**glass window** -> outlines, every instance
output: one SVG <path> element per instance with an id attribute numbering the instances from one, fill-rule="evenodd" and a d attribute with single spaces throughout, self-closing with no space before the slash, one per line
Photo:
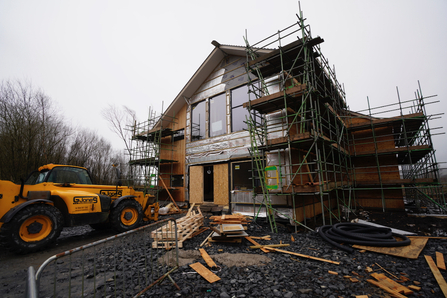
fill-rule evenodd
<path id="1" fill-rule="evenodd" d="M 65 167 L 56 167 L 51 170 L 48 179 L 47 177 L 47 182 L 60 183 L 66 183 L 87 184 L 92 184 L 89 176 L 87 171 L 83 169 L 79 168 Z"/>
<path id="2" fill-rule="evenodd" d="M 249 86 L 245 85 L 231 90 L 232 115 L 232 132 L 240 131 L 246 129 L 247 129 L 246 119 L 249 118 L 249 113 L 248 109 L 243 107 L 243 103 L 248 102 L 249 100 L 248 87 Z"/>
<path id="3" fill-rule="evenodd" d="M 226 133 L 226 93 L 221 94 L 216 96 L 210 99 L 209 104 L 210 123 L 209 124 L 210 137 L 218 136 Z"/>
<path id="4" fill-rule="evenodd" d="M 206 103 L 207 102 L 203 101 L 192 106 L 191 118 L 192 118 L 191 132 L 192 140 L 199 140 L 205 138 L 205 133 L 206 129 L 205 122 L 206 111 L 205 106 L 206 108 Z"/>
<path id="5" fill-rule="evenodd" d="M 244 190 L 253 189 L 253 174 L 257 173 L 257 171 L 252 172 L 251 162 L 242 161 L 240 162 L 236 162 L 232 163 L 232 176 L 233 190 Z M 255 187 L 260 186 L 259 179 L 256 174 L 255 177 Z"/>

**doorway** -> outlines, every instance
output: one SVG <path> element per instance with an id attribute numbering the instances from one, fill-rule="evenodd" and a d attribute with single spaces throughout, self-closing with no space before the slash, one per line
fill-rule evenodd
<path id="1" fill-rule="evenodd" d="M 201 204 L 205 202 L 212 202 L 215 204 L 224 206 L 229 204 L 229 163 L 221 163 L 220 164 L 191 166 L 189 169 L 189 202 L 192 203 Z"/>
<path id="2" fill-rule="evenodd" d="M 213 202 L 214 200 L 214 180 L 213 176 L 214 176 L 213 170 L 213 166 L 204 166 L 204 175 L 203 179 L 204 183 L 204 201 L 207 202 Z"/>

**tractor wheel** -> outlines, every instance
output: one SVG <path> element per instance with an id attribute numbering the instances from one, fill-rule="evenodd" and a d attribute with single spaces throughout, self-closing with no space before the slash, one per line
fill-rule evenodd
<path id="1" fill-rule="evenodd" d="M 119 232 L 123 232 L 131 230 L 136 228 L 140 226 L 143 218 L 143 213 L 141 205 L 137 201 L 130 199 L 126 199 L 119 203 L 116 207 L 111 210 L 109 220 L 112 226 L 112 228 Z"/>
<path id="2" fill-rule="evenodd" d="M 10 247 L 16 252 L 21 253 L 28 253 L 37 251 L 43 249 L 55 241 L 59 236 L 63 227 L 63 217 L 59 210 L 51 205 L 43 204 L 32 204 L 17 213 L 12 219 L 1 227 Z"/>

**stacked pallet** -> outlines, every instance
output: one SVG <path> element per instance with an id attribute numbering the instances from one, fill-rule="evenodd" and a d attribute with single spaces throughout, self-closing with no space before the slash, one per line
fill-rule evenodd
<path id="1" fill-rule="evenodd" d="M 183 242 L 188 239 L 192 238 L 193 234 L 199 230 L 202 225 L 203 227 L 204 218 L 199 207 L 196 211 L 189 211 L 185 216 L 180 218 L 176 220 L 177 230 L 177 235 L 175 233 L 175 226 L 170 222 L 154 231 L 151 234 L 151 238 L 154 240 L 152 244 L 152 248 L 163 248 L 170 249 L 175 247 L 175 241 L 176 235 L 177 237 L 178 248 L 183 248 Z"/>
<path id="2" fill-rule="evenodd" d="M 248 217 L 241 215 L 224 215 L 220 216 L 213 216 L 209 218 L 212 220 L 211 225 L 215 225 L 215 227 L 212 226 L 211 228 L 214 232 L 211 236 L 210 242 L 231 242 L 240 243 L 242 238 L 249 235 L 245 232 L 246 228 L 245 225 L 250 221 Z"/>

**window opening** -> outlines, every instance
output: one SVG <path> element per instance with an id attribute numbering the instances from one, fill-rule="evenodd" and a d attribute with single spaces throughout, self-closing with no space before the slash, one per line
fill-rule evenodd
<path id="1" fill-rule="evenodd" d="M 210 125 L 209 123 L 210 129 L 210 137 L 213 137 L 225 134 L 226 132 L 226 93 L 221 94 L 216 96 L 210 99 L 209 103 Z"/>
<path id="2" fill-rule="evenodd" d="M 191 119 L 192 117 L 191 132 L 192 140 L 199 140 L 205 138 L 205 133 L 206 129 L 205 123 L 206 107 L 206 103 L 207 102 L 203 101 L 192 106 Z"/>

